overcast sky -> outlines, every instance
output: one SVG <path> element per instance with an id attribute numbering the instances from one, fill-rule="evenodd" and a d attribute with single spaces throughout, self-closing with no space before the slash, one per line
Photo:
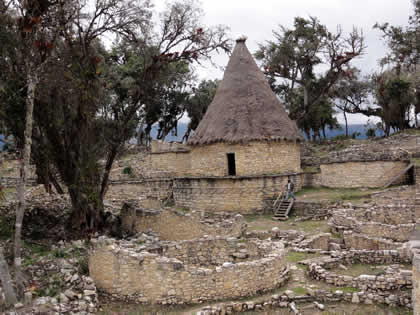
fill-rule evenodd
<path id="1" fill-rule="evenodd" d="M 365 55 L 354 63 L 365 73 L 369 73 L 378 68 L 378 60 L 386 54 L 386 47 L 381 39 L 380 32 L 371 28 L 377 22 L 381 23 L 388 22 L 393 25 L 407 25 L 408 18 L 412 11 L 411 0 L 201 0 L 201 6 L 205 12 L 204 23 L 208 26 L 222 24 L 230 27 L 230 36 L 234 39 L 242 35 L 248 36 L 247 45 L 251 53 L 255 52 L 258 47 L 258 43 L 262 43 L 273 38 L 272 31 L 280 24 L 287 27 L 292 27 L 294 17 L 298 16 L 307 17 L 311 15 L 316 17 L 332 31 L 336 30 L 337 25 L 341 25 L 344 33 L 350 32 L 354 26 L 362 29 L 366 39 L 367 50 Z M 199 69 L 199 77 L 209 79 L 222 78 L 223 72 L 210 66 Z M 221 67 L 225 67 L 229 58 L 225 55 L 214 56 L 214 62 Z M 350 123 L 365 123 L 366 119 L 363 115 L 351 115 Z M 154 0 L 157 10 L 162 9 L 166 0 Z M 342 117 L 338 117 L 341 122 Z"/>

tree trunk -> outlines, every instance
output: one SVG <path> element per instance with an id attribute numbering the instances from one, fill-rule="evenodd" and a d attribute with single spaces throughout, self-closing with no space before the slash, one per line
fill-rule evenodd
<path id="1" fill-rule="evenodd" d="M 109 178 L 113 163 L 119 151 L 119 146 L 112 148 L 108 155 L 103 177 L 101 185 L 101 191 L 100 196 L 101 200 L 103 200 L 106 194 L 108 186 Z"/>
<path id="2" fill-rule="evenodd" d="M 51 170 L 49 173 L 49 178 L 51 182 L 54 186 L 56 190 L 56 191 L 59 195 L 63 195 L 64 193 L 64 192 L 62 188 L 58 182 L 56 177 L 51 173 Z"/>
<path id="3" fill-rule="evenodd" d="M 3 248 L 4 247 L 0 246 L 0 278 L 3 290 L 4 290 L 6 306 L 8 307 L 17 303 L 17 299 L 13 288 L 11 279 L 8 267 L 8 265 L 4 257 Z"/>
<path id="4" fill-rule="evenodd" d="M 343 111 L 345 122 L 345 130 L 346 134 L 345 132 L 346 137 L 348 137 L 348 123 L 347 116 L 345 111 Z"/>
<path id="5" fill-rule="evenodd" d="M 304 92 L 304 112 L 306 116 L 308 108 L 309 102 L 309 93 L 308 89 L 304 84 L 303 88 Z"/>
<path id="6" fill-rule="evenodd" d="M 17 188 L 18 206 L 16 212 L 15 234 L 14 247 L 15 280 L 16 284 L 17 295 L 19 299 L 23 297 L 25 285 L 25 280 L 22 272 L 21 265 L 22 261 L 21 256 L 21 239 L 22 225 L 25 207 L 25 187 L 27 176 L 29 172 L 32 138 L 33 113 L 35 96 L 35 92 L 37 81 L 37 75 L 32 69 L 31 65 L 29 62 L 28 71 L 27 85 L 25 124 L 23 156 L 20 174 L 20 180 Z"/>
<path id="7" fill-rule="evenodd" d="M 71 223 L 74 229 L 80 229 L 80 232 L 94 233 L 95 232 L 102 228 L 104 206 L 101 197 L 101 193 L 100 184 L 90 185 L 83 183 L 79 187 L 69 186 L 69 193 L 72 203 L 72 208 Z"/>
<path id="8" fill-rule="evenodd" d="M 137 145 L 139 146 L 143 145 L 144 135 L 144 122 L 140 122 L 142 123 L 140 124 L 137 136 Z"/>

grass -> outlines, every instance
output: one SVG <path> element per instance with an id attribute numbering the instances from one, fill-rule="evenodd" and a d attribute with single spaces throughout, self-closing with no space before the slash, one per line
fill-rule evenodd
<path id="1" fill-rule="evenodd" d="M 411 161 L 415 166 L 419 166 L 420 168 L 420 158 L 412 158 Z"/>
<path id="2" fill-rule="evenodd" d="M 317 167 L 313 166 L 306 166 L 308 167 L 304 167 L 303 170 L 302 168 L 303 172 L 310 172 L 310 173 L 314 172 L 318 172 L 321 170 Z"/>
<path id="3" fill-rule="evenodd" d="M 291 217 L 286 221 L 276 221 L 272 219 L 272 214 L 268 215 L 244 215 L 244 218 L 248 224 L 248 230 L 252 230 L 263 231 L 270 230 L 274 227 L 277 227 L 281 230 L 295 230 L 307 233 L 325 233 L 331 231 L 327 221 L 320 220 L 294 221 L 295 217 Z"/>
<path id="4" fill-rule="evenodd" d="M 319 257 L 319 254 L 313 254 L 309 253 L 297 252 L 289 251 L 286 257 L 286 261 L 290 263 L 297 263 L 304 260 L 312 258 Z"/>
<path id="5" fill-rule="evenodd" d="M 334 269 L 333 271 L 338 274 L 342 275 L 346 275 L 356 277 L 363 274 L 370 275 L 379 275 L 383 274 L 385 269 L 387 265 L 362 264 L 358 263 L 357 264 L 353 264 L 350 266 L 345 266 L 349 268 L 346 270 L 339 268 Z M 411 265 L 404 265 L 403 264 L 402 269 L 411 269 Z M 380 268 L 375 268 L 378 267 Z"/>
<path id="6" fill-rule="evenodd" d="M 333 202 L 342 201 L 355 201 L 359 200 L 370 199 L 373 192 L 377 192 L 379 190 L 371 189 L 342 188 L 338 189 L 322 188 L 305 188 L 296 193 L 296 197 L 300 200 L 307 201 L 329 201 Z"/>
<path id="7" fill-rule="evenodd" d="M 308 293 L 307 289 L 303 287 L 294 287 L 296 288 L 292 288 L 292 290 L 295 294 L 300 296 L 305 295 Z"/>

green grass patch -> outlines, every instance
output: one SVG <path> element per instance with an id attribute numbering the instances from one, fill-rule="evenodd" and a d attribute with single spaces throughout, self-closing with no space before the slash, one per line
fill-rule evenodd
<path id="1" fill-rule="evenodd" d="M 308 167 L 304 167 L 303 170 L 302 168 L 303 172 L 314 173 L 320 172 L 320 169 L 318 167 L 312 166 L 306 166 Z"/>
<path id="2" fill-rule="evenodd" d="M 295 287 L 297 288 L 293 288 L 292 291 L 297 295 L 306 295 L 308 292 L 306 288 L 300 287 Z"/>
<path id="3" fill-rule="evenodd" d="M 373 192 L 377 192 L 379 190 L 371 189 L 366 189 L 344 188 L 339 189 L 321 188 L 305 188 L 296 193 L 296 197 L 299 199 L 316 201 L 329 201 L 333 202 L 342 201 L 350 201 L 366 199 L 370 199 Z"/>
<path id="4" fill-rule="evenodd" d="M 415 166 L 419 166 L 420 168 L 420 158 L 412 158 L 411 160 L 411 164 L 412 162 Z"/>
<path id="5" fill-rule="evenodd" d="M 319 257 L 319 254 L 315 253 L 313 254 L 309 253 L 297 252 L 289 251 L 287 255 L 286 256 L 286 261 L 290 263 L 297 263 L 304 260 L 316 257 Z"/>
<path id="6" fill-rule="evenodd" d="M 272 214 L 264 214 L 260 215 L 254 214 L 244 214 L 243 216 L 246 222 L 250 223 L 253 222 L 263 219 L 272 221 Z"/>

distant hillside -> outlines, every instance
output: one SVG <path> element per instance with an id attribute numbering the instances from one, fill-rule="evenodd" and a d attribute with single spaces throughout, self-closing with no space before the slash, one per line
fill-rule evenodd
<path id="1" fill-rule="evenodd" d="M 171 134 L 166 137 L 164 140 L 168 142 L 173 141 L 182 141 L 182 138 L 187 130 L 187 123 L 178 123 L 178 137 Z M 353 125 L 349 125 L 349 135 L 352 135 L 354 133 L 360 133 L 360 136 L 357 136 L 357 139 L 366 139 L 366 132 L 364 124 L 355 124 Z M 332 129 L 334 130 L 326 129 L 327 138 L 330 139 L 337 136 L 345 134 L 345 127 L 346 126 L 342 125 L 342 129 Z M 157 126 L 153 126 L 152 129 L 151 135 L 153 139 L 156 139 L 157 133 Z M 383 136 L 383 133 L 377 131 L 377 137 Z"/>

